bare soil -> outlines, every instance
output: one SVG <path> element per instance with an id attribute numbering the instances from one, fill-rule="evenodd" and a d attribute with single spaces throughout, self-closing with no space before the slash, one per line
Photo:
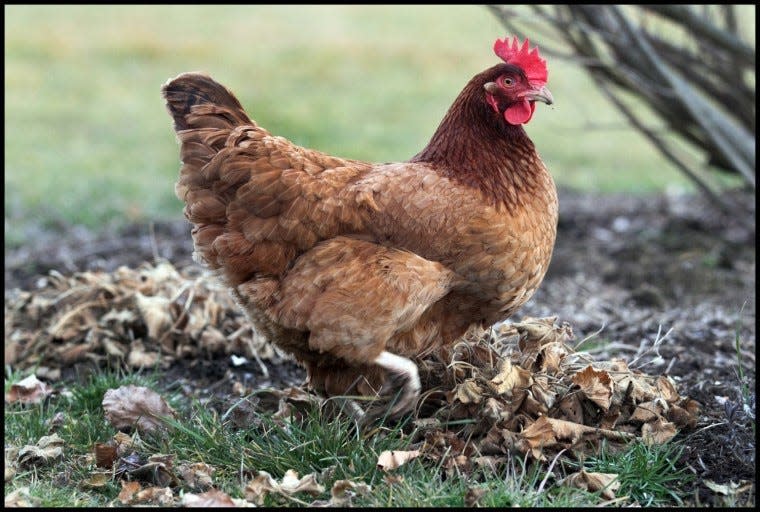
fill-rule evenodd
<path id="1" fill-rule="evenodd" d="M 553 260 L 542 287 L 517 316 L 556 316 L 572 325 L 577 342 L 588 338 L 581 346 L 603 357 L 620 357 L 644 366 L 647 372 L 670 375 L 677 381 L 681 395 L 693 398 L 703 406 L 697 429 L 679 434 L 686 446 L 680 463 L 689 466 L 696 475 L 689 503 L 693 505 L 725 505 L 726 497 L 711 490 L 706 484 L 755 483 L 755 307 L 755 218 L 743 223 L 711 208 L 701 197 L 660 195 L 655 197 L 595 196 L 562 190 L 560 194 L 560 222 Z M 136 225 L 97 234 L 74 226 L 57 233 L 40 232 L 33 243 L 5 251 L 5 297 L 12 288 L 33 289 L 40 278 L 52 270 L 65 274 L 86 270 L 114 271 L 120 264 L 134 267 L 161 256 L 180 268 L 192 265 L 189 225 L 183 220 Z M 300 384 L 305 373 L 293 362 L 274 360 L 234 367 L 228 359 L 177 361 L 167 375 L 189 394 L 221 397 L 232 395 L 235 383 L 261 387 Z M 755 486 L 737 498 L 739 504 L 755 505 Z M 729 200 L 754 203 L 754 196 L 735 194 Z"/>

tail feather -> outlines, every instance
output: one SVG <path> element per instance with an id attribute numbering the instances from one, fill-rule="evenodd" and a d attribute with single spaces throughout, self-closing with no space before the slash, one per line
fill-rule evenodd
<path id="1" fill-rule="evenodd" d="M 162 88 L 168 111 L 172 117 L 180 144 L 180 158 L 182 162 L 179 179 L 175 186 L 175 195 L 186 203 L 185 216 L 194 226 L 193 233 L 196 259 L 205 262 L 212 268 L 218 268 L 217 252 L 214 248 L 214 241 L 223 234 L 227 223 L 226 212 L 227 205 L 240 181 L 234 183 L 220 182 L 219 171 L 220 161 L 213 165 L 214 158 L 222 151 L 231 133 L 237 126 L 254 124 L 245 113 L 240 103 L 230 91 L 207 76 L 199 73 L 184 73 L 166 83 Z"/>
<path id="2" fill-rule="evenodd" d="M 230 129 L 240 124 L 252 124 L 239 102 L 229 90 L 206 75 L 199 73 L 184 73 L 167 82 L 162 88 L 162 93 L 167 103 L 167 107 L 174 120 L 176 132 L 191 129 L 214 128 Z"/>

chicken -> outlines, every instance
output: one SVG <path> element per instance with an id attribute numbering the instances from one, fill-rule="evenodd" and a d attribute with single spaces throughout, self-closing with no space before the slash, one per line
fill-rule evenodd
<path id="1" fill-rule="evenodd" d="M 455 100 L 426 147 L 407 162 L 379 164 L 331 156 L 276 137 L 250 119 L 232 93 L 206 75 L 187 72 L 166 83 L 162 89 L 180 143 L 181 169 L 175 195 L 186 203 L 184 214 L 193 226 L 194 258 L 216 272 L 257 330 L 306 366 L 310 387 L 326 396 L 364 395 L 385 397 L 369 416 L 397 417 L 413 408 L 421 390 L 416 360 L 451 346 L 470 330 L 506 319 L 533 295 L 545 275 L 554 247 L 558 209 L 555 184 L 522 126 L 532 118 L 538 101 L 551 104 L 545 60 L 528 43 L 508 38 L 494 42 L 494 52 L 503 61 L 473 77 Z"/>

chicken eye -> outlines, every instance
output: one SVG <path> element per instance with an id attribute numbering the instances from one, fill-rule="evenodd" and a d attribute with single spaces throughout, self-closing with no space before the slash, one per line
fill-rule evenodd
<path id="1" fill-rule="evenodd" d="M 503 82 L 504 86 L 509 87 L 513 85 L 514 81 L 512 78 L 506 77 L 503 80 Z"/>

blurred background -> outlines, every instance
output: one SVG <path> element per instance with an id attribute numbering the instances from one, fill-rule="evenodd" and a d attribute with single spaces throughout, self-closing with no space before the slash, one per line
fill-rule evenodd
<path id="1" fill-rule="evenodd" d="M 27 6 L 5 6 L 5 242 L 11 246 L 23 245 L 38 234 L 76 225 L 100 229 L 136 222 L 182 218 L 182 206 L 172 192 L 179 167 L 177 143 L 159 91 L 162 84 L 183 71 L 205 71 L 232 90 L 255 120 L 270 131 L 305 146 L 341 156 L 374 161 L 405 160 L 424 146 L 455 97 L 473 75 L 497 62 L 492 50 L 493 40 L 508 33 L 492 11 L 480 6 Z M 596 192 L 651 193 L 664 190 L 689 191 L 695 187 L 636 130 L 599 91 L 583 67 L 576 62 L 546 55 L 555 106 L 541 106 L 527 129 L 559 185 Z M 526 32 L 534 44 L 542 47 L 542 37 Z M 754 15 L 745 21 L 754 33 Z"/>

